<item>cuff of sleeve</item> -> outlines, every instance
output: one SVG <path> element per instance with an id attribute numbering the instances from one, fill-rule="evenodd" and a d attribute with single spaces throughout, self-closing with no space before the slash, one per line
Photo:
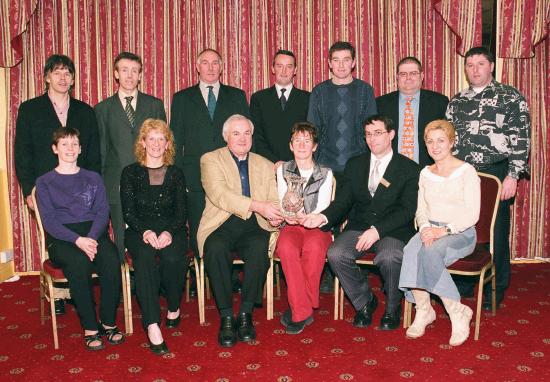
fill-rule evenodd
<path id="1" fill-rule="evenodd" d="M 447 224 L 446 227 L 450 229 L 451 234 L 455 234 L 458 233 L 458 232 L 455 226 L 451 224 Z"/>
<path id="2" fill-rule="evenodd" d="M 323 222 L 319 227 L 322 227 L 326 225 L 327 223 L 328 225 L 328 219 L 324 214 L 320 214 L 324 221 Z"/>

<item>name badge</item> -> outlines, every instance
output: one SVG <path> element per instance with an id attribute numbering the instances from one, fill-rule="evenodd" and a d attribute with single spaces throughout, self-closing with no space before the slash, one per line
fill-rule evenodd
<path id="1" fill-rule="evenodd" d="M 386 179 L 382 177 L 379 183 L 383 185 L 383 186 L 387 188 L 392 184 L 386 180 Z"/>

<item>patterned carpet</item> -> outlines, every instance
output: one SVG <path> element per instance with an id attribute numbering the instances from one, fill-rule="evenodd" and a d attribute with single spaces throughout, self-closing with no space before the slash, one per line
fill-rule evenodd
<path id="1" fill-rule="evenodd" d="M 137 304 L 134 298 L 134 326 L 136 331 L 123 345 L 110 346 L 99 352 L 85 351 L 77 318 L 70 305 L 67 313 L 59 319 L 60 350 L 54 350 L 49 320 L 42 328 L 39 318 L 38 277 L 24 277 L 18 282 L 0 284 L 0 381 L 114 381 L 119 380 L 156 381 L 368 381 L 382 378 L 389 381 L 406 380 L 429 381 L 460 380 L 497 381 L 550 381 L 550 264 L 528 265 L 513 265 L 512 284 L 496 317 L 483 314 L 479 341 L 474 341 L 473 336 L 462 346 L 453 349 L 447 344 L 452 326 L 441 306 L 436 306 L 438 317 L 422 339 L 406 340 L 403 329 L 387 332 L 377 330 L 376 326 L 383 312 L 383 305 L 375 312 L 373 328 L 355 329 L 350 324 L 354 311 L 346 304 L 344 321 L 333 321 L 332 316 L 332 295 L 322 295 L 321 309 L 315 313 L 315 322 L 301 334 L 293 336 L 285 334 L 279 322 L 279 315 L 286 307 L 285 296 L 275 302 L 275 319 L 267 322 L 265 309 L 258 309 L 255 313 L 258 340 L 249 344 L 240 343 L 232 349 L 220 348 L 217 343 L 218 319 L 213 300 L 207 300 L 206 326 L 199 326 L 196 300 L 182 304 L 183 319 L 178 330 L 163 329 L 171 353 L 159 358 L 148 351 L 146 337 L 141 328 Z M 370 279 L 380 298 L 379 279 L 371 274 Z M 119 311 L 119 325 L 123 324 L 122 311 Z M 472 308 L 475 303 L 471 299 L 466 301 Z"/>

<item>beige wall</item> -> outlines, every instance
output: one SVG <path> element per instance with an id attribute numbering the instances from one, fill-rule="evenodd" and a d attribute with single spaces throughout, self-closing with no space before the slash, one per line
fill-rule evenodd
<path id="1" fill-rule="evenodd" d="M 10 215 L 10 207 L 8 193 L 6 151 L 6 138 L 8 122 L 8 115 L 7 111 L 8 103 L 9 77 L 9 69 L 0 68 L 0 250 L 13 249 L 12 229 Z"/>

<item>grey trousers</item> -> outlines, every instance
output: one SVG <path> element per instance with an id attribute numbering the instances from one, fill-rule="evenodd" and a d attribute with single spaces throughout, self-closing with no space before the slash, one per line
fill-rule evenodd
<path id="1" fill-rule="evenodd" d="M 348 230 L 340 234 L 329 248 L 327 255 L 329 263 L 333 271 L 338 278 L 346 294 L 356 310 L 360 310 L 371 300 L 372 292 L 367 280 L 363 275 L 355 261 L 365 253 L 357 251 L 355 247 L 359 236 L 364 232 L 360 231 Z M 403 249 L 405 245 L 402 241 L 392 237 L 384 237 L 374 244 L 369 250 L 375 253 L 374 265 L 378 267 L 384 282 L 384 289 L 386 296 L 386 312 L 399 308 L 402 294 L 398 287 L 400 273 L 403 256 Z"/>

